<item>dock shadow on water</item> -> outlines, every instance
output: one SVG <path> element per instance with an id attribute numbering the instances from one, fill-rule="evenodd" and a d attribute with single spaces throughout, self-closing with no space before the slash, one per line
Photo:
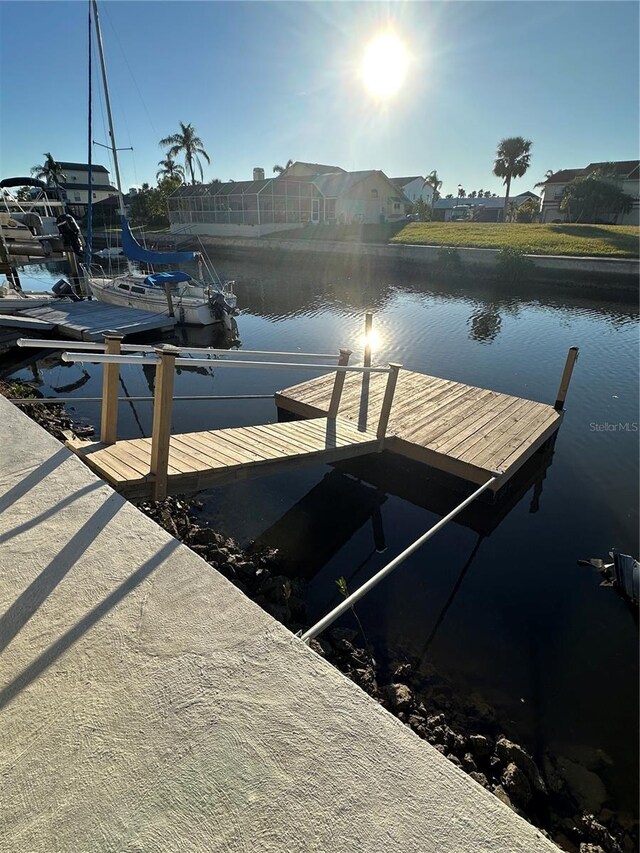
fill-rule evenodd
<path id="1" fill-rule="evenodd" d="M 509 764 L 525 773 L 539 824 L 549 826 L 535 775 L 524 758 L 503 743 L 497 777 L 490 774 L 500 735 L 525 749 L 538 769 L 559 816 L 551 835 L 570 851 L 586 840 L 607 850 L 634 850 L 637 813 L 637 629 L 622 600 L 600 585 L 598 570 L 577 566 L 577 558 L 605 554 L 611 546 L 637 556 L 638 477 L 636 352 L 637 296 L 609 288 L 558 287 L 530 282 L 525 289 L 457 278 L 452 282 L 385 263 L 345 266 L 267 261 L 229 255 L 216 262 L 221 276 L 238 279 L 240 340 L 247 349 L 330 352 L 349 345 L 357 362 L 364 310 L 372 309 L 380 340 L 373 363 L 399 362 L 409 369 L 552 404 L 568 346 L 582 348 L 557 441 L 533 458 L 495 504 L 478 500 L 355 606 L 378 667 L 372 672 L 349 612 L 326 639 L 338 664 L 419 733 L 470 771 L 513 793 L 512 805 L 526 812 L 527 787 Z M 231 574 L 280 618 L 311 624 L 342 600 L 335 581 L 343 577 L 352 592 L 460 501 L 453 483 L 431 474 L 417 477 L 385 455 L 215 487 L 200 496 L 199 526 L 213 529 L 223 542 L 196 542 L 221 571 Z M 44 395 L 101 396 L 101 369 L 93 365 L 63 367 L 56 356 L 29 360 L 22 350 L 19 359 L 4 368 L 12 377 L 36 383 Z M 302 372 L 226 371 L 212 369 L 176 376 L 176 394 L 271 393 L 309 378 Z M 273 402 L 176 403 L 172 423 L 176 433 L 276 421 Z M 151 434 L 151 403 L 131 402 L 120 407 L 119 435 L 127 439 Z M 121 372 L 129 397 L 150 395 L 153 379 L 128 365 Z M 100 405 L 78 402 L 71 407 L 75 419 L 97 423 Z M 212 345 L 206 333 L 185 329 L 179 342 L 199 346 Z M 263 588 L 246 562 L 260 569 L 262 554 L 273 554 L 266 562 L 270 584 Z M 243 549 L 236 552 L 226 544 L 231 536 Z"/>

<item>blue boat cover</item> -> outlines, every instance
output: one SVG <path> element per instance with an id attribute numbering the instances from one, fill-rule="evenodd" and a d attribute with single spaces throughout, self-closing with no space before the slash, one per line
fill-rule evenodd
<path id="1" fill-rule="evenodd" d="M 174 263 L 178 264 L 194 261 L 197 253 L 193 252 L 163 252 L 148 250 L 141 246 L 132 233 L 126 217 L 121 216 L 121 226 L 122 230 L 121 239 L 122 249 L 124 254 L 129 260 L 133 260 L 151 264 L 169 264 Z"/>
<path id="2" fill-rule="evenodd" d="M 192 277 L 188 273 L 177 271 L 172 271 L 170 272 L 164 272 L 148 275 L 145 279 L 145 283 L 152 286 L 163 287 L 165 283 L 174 284 L 191 281 Z"/>

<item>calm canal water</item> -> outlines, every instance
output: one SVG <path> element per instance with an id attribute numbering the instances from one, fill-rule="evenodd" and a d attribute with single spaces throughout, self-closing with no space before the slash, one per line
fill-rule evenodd
<path id="1" fill-rule="evenodd" d="M 637 803 L 638 705 L 637 627 L 624 602 L 610 589 L 602 588 L 597 570 L 577 566 L 576 559 L 605 556 L 611 547 L 638 556 L 638 336 L 636 298 L 615 290 L 523 285 L 518 294 L 465 280 L 453 284 L 378 263 L 345 269 L 322 259 L 314 269 L 301 271 L 294 260 L 281 264 L 230 258 L 217 264 L 221 276 L 238 278 L 240 339 L 246 349 L 331 352 L 344 345 L 359 350 L 365 309 L 374 310 L 379 342 L 374 360 L 401 362 L 406 368 L 552 403 L 569 345 L 579 345 L 580 352 L 552 462 L 501 521 L 449 525 L 358 605 L 359 616 L 380 658 L 408 655 L 448 677 L 461 696 L 476 693 L 497 709 L 504 727 L 539 756 L 546 750 L 596 770 L 606 784 L 614 810 L 635 812 Z M 455 501 L 427 482 L 410 497 L 397 482 L 378 483 L 378 491 L 339 477 L 324 465 L 223 487 L 205 493 L 205 516 L 243 544 L 256 539 L 302 555 L 301 572 L 310 578 L 309 617 L 319 617 L 340 600 L 335 581 L 342 575 L 354 589 L 430 527 Z M 271 393 L 311 376 L 299 371 L 218 370 L 180 371 L 175 394 Z M 257 423 L 276 419 L 272 400 L 241 402 L 186 402 L 175 404 L 173 429 L 183 431 Z M 100 396 L 101 367 L 65 364 L 50 356 L 12 371 L 14 377 L 37 382 L 44 395 Z M 118 435 L 131 438 L 151 434 L 151 403 L 122 404 Z M 122 369 L 122 394 L 148 394 L 153 377 L 133 365 Z M 181 341 L 203 346 L 216 343 L 211 329 L 180 331 Z M 59 276 L 33 267 L 23 286 L 43 289 Z M 99 423 L 99 405 L 78 402 L 75 416 Z"/>

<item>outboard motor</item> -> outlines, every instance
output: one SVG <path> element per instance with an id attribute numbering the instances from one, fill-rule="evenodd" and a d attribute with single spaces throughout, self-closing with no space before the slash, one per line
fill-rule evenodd
<path id="1" fill-rule="evenodd" d="M 56 295 L 62 297 L 62 296 L 69 297 L 74 301 L 80 301 L 78 296 L 74 291 L 70 283 L 63 279 L 59 279 L 52 287 L 52 292 Z"/>
<path id="2" fill-rule="evenodd" d="M 67 213 L 57 217 L 56 224 L 65 249 L 71 249 L 77 256 L 81 256 L 83 252 L 83 246 L 80 229 L 75 219 L 72 215 Z"/>

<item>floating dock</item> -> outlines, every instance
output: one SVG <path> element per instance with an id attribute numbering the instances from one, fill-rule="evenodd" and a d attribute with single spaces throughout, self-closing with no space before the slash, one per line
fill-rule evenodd
<path id="1" fill-rule="evenodd" d="M 416 372 L 402 370 L 399 375 L 389 419 L 385 449 L 473 483 L 483 484 L 492 476 L 498 477 L 491 490 L 496 491 L 559 429 L 564 414 L 553 406 Z M 338 411 L 339 418 L 363 429 L 378 420 L 385 389 L 384 377 L 349 374 L 346 378 Z M 316 378 L 281 391 L 274 397 L 278 409 L 301 418 L 326 417 L 332 392 L 333 375 Z"/>
<path id="2" fill-rule="evenodd" d="M 21 309 L 18 316 L 37 319 L 49 324 L 51 329 L 62 337 L 74 340 L 91 342 L 103 340 L 105 331 L 112 330 L 126 336 L 153 331 L 171 330 L 176 324 L 175 318 L 134 308 L 115 306 L 93 300 L 84 300 L 76 302 L 62 300 L 53 304 Z"/>

